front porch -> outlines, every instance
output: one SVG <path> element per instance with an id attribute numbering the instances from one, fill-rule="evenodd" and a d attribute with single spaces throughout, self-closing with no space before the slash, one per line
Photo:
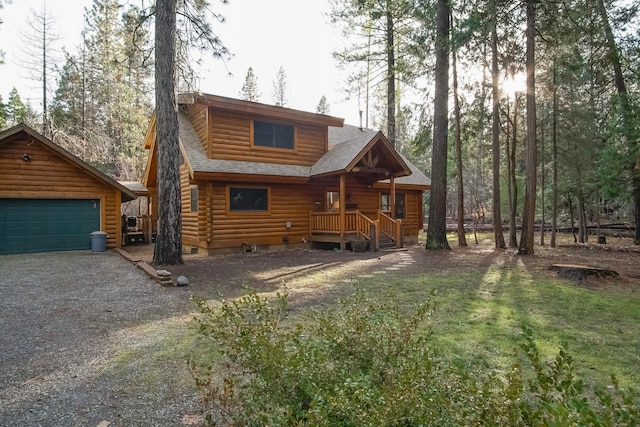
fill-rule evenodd
<path id="1" fill-rule="evenodd" d="M 336 212 L 311 212 L 309 221 L 310 225 L 310 239 L 312 244 L 316 242 L 329 243 L 338 243 L 341 250 L 346 250 L 348 243 L 352 246 L 351 250 L 356 250 L 355 246 L 360 246 L 355 242 L 368 242 L 369 250 L 374 251 L 387 248 L 403 248 L 403 228 L 401 220 L 392 218 L 380 210 L 374 213 L 364 213 L 358 210 Z"/>

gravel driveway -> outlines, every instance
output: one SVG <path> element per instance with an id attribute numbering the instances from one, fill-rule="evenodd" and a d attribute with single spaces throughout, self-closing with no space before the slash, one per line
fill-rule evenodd
<path id="1" fill-rule="evenodd" d="M 194 309 L 188 288 L 163 288 L 118 254 L 111 251 L 100 253 L 79 251 L 53 253 L 0 256 L 0 426 L 158 426 L 189 425 L 190 415 L 198 412 L 197 395 L 187 371 L 184 355 L 166 355 L 161 362 L 148 359 L 145 355 L 161 353 L 163 341 L 179 339 L 187 332 L 188 313 Z M 155 366 L 155 362 L 162 363 L 161 372 L 147 375 Z"/>

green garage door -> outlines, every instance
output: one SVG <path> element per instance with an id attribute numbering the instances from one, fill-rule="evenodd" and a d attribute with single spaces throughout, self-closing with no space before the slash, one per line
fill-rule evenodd
<path id="1" fill-rule="evenodd" d="M 0 254 L 41 252 L 91 249 L 90 232 L 100 230 L 100 201 L 96 199 L 85 200 L 71 199 L 0 199 Z"/>

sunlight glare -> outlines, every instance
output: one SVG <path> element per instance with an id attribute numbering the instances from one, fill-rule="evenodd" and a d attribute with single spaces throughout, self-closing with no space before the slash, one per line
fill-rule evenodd
<path id="1" fill-rule="evenodd" d="M 505 79 L 502 83 L 502 87 L 504 92 L 509 98 L 513 98 L 516 93 L 526 93 L 526 76 L 523 72 L 519 72 Z"/>

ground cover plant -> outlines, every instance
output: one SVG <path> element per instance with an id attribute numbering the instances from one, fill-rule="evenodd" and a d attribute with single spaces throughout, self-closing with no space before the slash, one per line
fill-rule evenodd
<path id="1" fill-rule="evenodd" d="M 563 344 L 549 363 L 541 355 L 529 326 L 522 326 L 520 349 L 508 370 L 478 371 L 462 365 L 449 363 L 431 336 L 430 328 L 433 304 L 430 298 L 406 315 L 395 301 L 371 298 L 361 289 L 351 297 L 342 300 L 339 305 L 322 310 L 311 310 L 292 322 L 287 322 L 287 295 L 278 293 L 276 300 L 268 300 L 253 293 L 213 308 L 203 300 L 196 301 L 203 315 L 197 321 L 200 332 L 216 345 L 227 367 L 223 378 L 214 379 L 212 365 L 205 367 L 194 365 L 192 371 L 206 403 L 207 419 L 211 424 L 256 425 L 368 426 L 519 425 L 635 425 L 640 422 L 640 393 L 620 389 L 615 381 L 612 389 L 586 390 L 583 381 L 576 377 L 573 359 Z"/>

